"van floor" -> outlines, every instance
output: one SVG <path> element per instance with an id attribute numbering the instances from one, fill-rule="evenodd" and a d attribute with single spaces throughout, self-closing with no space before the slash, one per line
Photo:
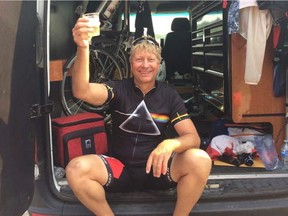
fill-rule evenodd
<path id="1" fill-rule="evenodd" d="M 234 167 L 226 167 L 222 169 L 218 167 L 215 171 L 214 167 L 211 174 L 212 179 L 209 179 L 200 200 L 210 199 L 229 198 L 229 199 L 238 198 L 253 199 L 253 197 L 261 196 L 266 195 L 280 196 L 288 192 L 288 174 L 280 171 L 267 171 L 262 169 L 263 176 L 259 175 L 260 170 L 251 168 L 241 168 L 241 175 L 240 170 Z M 139 201 L 145 199 L 152 201 L 161 198 L 161 200 L 174 199 L 176 198 L 176 189 L 165 191 L 158 191 L 138 192 L 126 194 L 112 193 L 106 195 L 109 200 L 116 200 L 121 197 L 122 200 L 126 199 L 131 201 L 131 196 L 133 201 Z M 220 179 L 213 179 L 213 175 L 221 178 Z M 220 177 L 227 173 L 227 177 Z M 228 178 L 230 177 L 234 174 L 236 176 L 232 178 Z"/>
<path id="2" fill-rule="evenodd" d="M 238 198 L 253 199 L 253 198 L 265 195 L 266 196 L 279 196 L 283 195 L 288 192 L 288 177 L 278 178 L 257 178 L 254 176 L 256 178 L 238 179 L 216 179 L 208 180 L 207 184 L 203 193 L 200 200 L 214 199 L 216 200 L 225 198 L 229 199 Z M 147 201 L 151 202 L 159 200 L 165 201 L 166 200 L 176 200 L 176 189 L 170 189 L 172 190 L 160 191 L 134 192 L 126 193 L 108 193 L 106 198 L 110 201 L 128 201 L 132 202 Z"/>
<path id="3" fill-rule="evenodd" d="M 262 173 L 264 172 L 271 173 L 271 171 L 268 171 L 264 168 L 245 167 L 225 166 L 215 166 L 215 164 L 212 168 L 211 174 L 239 174 L 248 173 L 246 174 L 253 173 Z"/>
<path id="4" fill-rule="evenodd" d="M 241 167 L 221 165 L 217 165 L 213 164 L 211 172 L 205 189 L 200 200 L 216 200 L 220 198 L 228 199 L 239 198 L 252 199 L 258 196 L 280 196 L 288 193 L 288 171 L 280 170 L 267 170 L 263 167 Z M 141 202 L 145 201 L 150 202 L 155 202 L 160 199 L 164 201 L 167 200 L 176 200 L 176 189 L 170 189 L 172 190 L 160 191 L 135 192 L 125 193 L 107 193 L 107 200 L 110 202 Z M 73 199 L 75 198 L 67 183 L 66 179 L 62 179 L 61 188 L 61 192 Z"/>
<path id="5" fill-rule="evenodd" d="M 221 199 L 240 199 L 251 200 L 257 197 L 274 196 L 280 197 L 288 193 L 288 171 L 277 170 L 269 171 L 264 168 L 238 167 L 228 166 L 213 166 L 212 170 L 204 191 L 199 202 L 214 201 Z M 127 202 L 131 204 L 134 203 L 156 202 L 160 200 L 171 202 L 176 200 L 176 189 L 161 191 L 154 191 L 154 190 L 142 192 L 139 191 L 126 193 L 107 193 L 106 195 L 108 202 L 112 204 L 115 203 L 117 209 L 119 201 L 125 203 Z M 67 183 L 66 179 L 62 179 L 64 183 L 61 187 L 61 192 L 66 197 L 70 197 L 69 200 L 77 200 L 76 199 Z"/>

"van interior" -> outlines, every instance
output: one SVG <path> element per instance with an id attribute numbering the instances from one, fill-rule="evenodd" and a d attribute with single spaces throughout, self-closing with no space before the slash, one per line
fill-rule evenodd
<path id="1" fill-rule="evenodd" d="M 130 77 L 129 66 L 125 65 L 125 57 L 129 56 L 129 49 L 137 31 L 142 31 L 148 35 L 152 34 L 162 47 L 162 61 L 159 79 L 172 85 L 180 94 L 195 125 L 201 138 L 201 148 L 208 151 L 213 160 L 213 168 L 206 188 L 202 198 L 208 197 L 215 200 L 220 196 L 256 196 L 252 191 L 272 192 L 284 190 L 288 173 L 279 168 L 281 163 L 280 150 L 286 135 L 286 99 L 285 94 L 276 97 L 273 92 L 273 61 L 275 50 L 273 29 L 277 27 L 274 21 L 267 38 L 263 56 L 263 63 L 261 79 L 257 84 L 249 84 L 245 83 L 247 39 L 237 32 L 229 33 L 228 27 L 230 1 L 148 1 L 148 6 L 151 11 L 152 25 L 139 24 L 140 20 L 136 21 L 137 14 L 141 8 L 146 7 L 143 1 L 51 1 L 50 5 L 49 46 L 49 68 L 48 72 L 50 89 L 49 98 L 54 104 L 54 110 L 51 114 L 51 119 L 86 111 L 97 112 L 109 118 L 109 112 L 104 108 L 94 109 L 89 104 L 84 107 L 78 107 L 75 111 L 69 104 L 74 95 L 66 95 L 65 88 L 71 89 L 71 77 L 68 71 L 75 57 L 76 48 L 72 37 L 71 30 L 81 13 L 99 11 L 101 23 L 101 35 L 92 40 L 94 46 L 113 55 L 110 59 L 115 59 L 120 63 L 116 70 L 122 71 L 115 79 Z M 65 178 L 64 168 L 55 163 L 53 159 L 53 135 L 51 129 L 51 140 L 46 152 L 51 152 L 51 185 L 59 196 L 67 200 L 76 200 Z M 136 193 L 125 195 L 119 194 L 107 195 L 110 201 L 116 200 L 161 199 L 175 198 L 175 191 Z M 241 140 L 241 148 L 236 157 L 230 138 Z M 121 49 L 122 54 L 114 52 L 115 47 Z M 113 4 L 114 9 L 107 13 L 107 8 Z M 77 104 L 77 100 L 72 100 L 73 105 Z"/>

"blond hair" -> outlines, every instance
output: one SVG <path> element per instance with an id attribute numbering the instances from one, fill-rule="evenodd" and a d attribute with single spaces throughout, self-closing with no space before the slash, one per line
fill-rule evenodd
<path id="1" fill-rule="evenodd" d="M 162 58 L 161 55 L 161 48 L 158 46 L 146 40 L 144 40 L 140 42 L 133 46 L 132 45 L 130 56 L 130 63 L 134 55 L 137 51 L 146 51 L 150 53 L 155 54 L 156 57 L 159 61 L 160 63 Z"/>

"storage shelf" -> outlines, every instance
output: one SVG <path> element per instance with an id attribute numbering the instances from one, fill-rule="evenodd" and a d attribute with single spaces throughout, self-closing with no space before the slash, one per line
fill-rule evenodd
<path id="1" fill-rule="evenodd" d="M 202 67 L 196 66 L 191 67 L 195 70 L 199 71 L 200 72 L 209 74 L 215 76 L 222 78 L 223 78 L 223 74 L 222 72 L 214 71 L 216 70 L 206 69 L 206 70 Z"/>
<path id="2" fill-rule="evenodd" d="M 213 48 L 216 47 L 214 48 L 219 47 L 223 47 L 223 43 L 216 43 L 214 44 L 206 44 L 205 47 Z"/>
<path id="3" fill-rule="evenodd" d="M 211 29 L 222 26 L 223 24 L 222 20 L 218 20 L 220 21 L 217 21 L 213 23 L 211 23 L 211 24 L 206 26 L 203 28 L 204 30 Z"/>
<path id="4" fill-rule="evenodd" d="M 202 67 L 194 66 L 192 67 L 195 71 L 196 70 L 200 72 L 204 72 L 204 68 Z"/>
<path id="5" fill-rule="evenodd" d="M 214 98 L 212 94 L 201 93 L 200 95 L 202 98 L 203 99 L 207 102 L 215 107 L 219 110 L 223 112 L 224 110 L 224 105 L 223 107 L 224 102 L 223 100 L 219 100 L 219 98 L 215 97 Z"/>
<path id="6" fill-rule="evenodd" d="M 224 113 L 224 67 L 224 58 L 227 58 L 224 56 L 223 25 L 223 10 L 220 3 L 216 3 L 211 4 L 208 10 L 197 13 L 196 10 L 192 18 L 192 29 L 198 29 L 192 32 L 192 54 L 193 62 L 197 65 L 191 66 L 196 75 L 199 86 L 200 97 L 210 104 L 211 104 Z"/>
<path id="7" fill-rule="evenodd" d="M 204 52 L 193 52 L 192 55 L 193 55 L 196 56 L 194 55 L 200 56 L 204 56 Z"/>
<path id="8" fill-rule="evenodd" d="M 198 43 L 192 46 L 192 48 L 199 48 L 204 47 L 203 41 L 200 42 L 202 43 Z"/>
<path id="9" fill-rule="evenodd" d="M 213 70 L 210 69 L 206 69 L 208 70 L 203 71 L 212 75 L 216 75 L 215 76 L 223 78 L 223 73 Z"/>
<path id="10" fill-rule="evenodd" d="M 220 33 L 212 33 L 209 35 L 205 37 L 207 38 L 216 37 L 223 36 L 222 32 Z"/>
<path id="11" fill-rule="evenodd" d="M 221 53 L 205 53 L 205 56 L 210 56 L 219 57 L 223 57 L 223 54 Z"/>
<path id="12" fill-rule="evenodd" d="M 199 41 L 203 42 L 203 36 L 200 37 L 192 38 L 192 41 Z"/>

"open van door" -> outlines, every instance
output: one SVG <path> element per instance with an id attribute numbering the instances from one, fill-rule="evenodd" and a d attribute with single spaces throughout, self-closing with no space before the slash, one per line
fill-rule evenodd
<path id="1" fill-rule="evenodd" d="M 0 196 L 0 215 L 11 216 L 15 216 L 22 215 L 30 205 L 33 196 L 34 166 L 34 149 L 35 139 L 33 127 L 36 120 L 31 119 L 31 109 L 35 104 L 39 103 L 40 94 L 39 85 L 39 74 L 37 74 L 36 59 L 36 31 L 37 27 L 36 8 L 36 1 L 24 1 L 0 1 L 0 94 Z"/>

